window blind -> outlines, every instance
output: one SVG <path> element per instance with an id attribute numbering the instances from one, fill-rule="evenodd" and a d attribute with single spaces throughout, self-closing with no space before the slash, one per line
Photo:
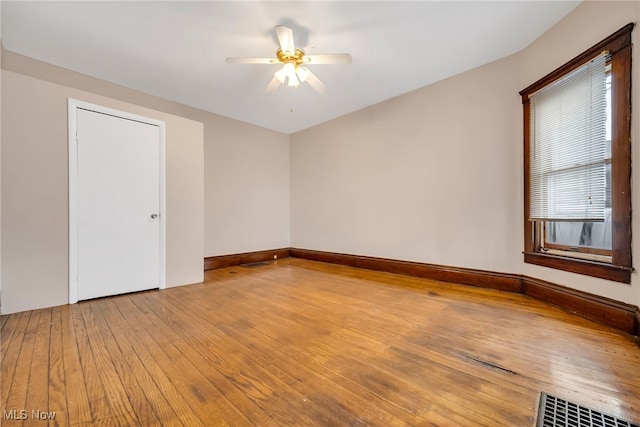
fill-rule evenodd
<path id="1" fill-rule="evenodd" d="M 606 125 L 606 70 L 607 56 L 603 54 L 535 93 L 530 98 L 530 206 L 529 219 L 534 220 L 563 221 L 603 221 L 605 217 L 606 180 L 605 175 Z"/>

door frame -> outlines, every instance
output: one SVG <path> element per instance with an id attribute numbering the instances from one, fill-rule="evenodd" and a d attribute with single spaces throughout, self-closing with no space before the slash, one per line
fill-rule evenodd
<path id="1" fill-rule="evenodd" d="M 78 218 L 77 197 L 78 179 L 77 172 L 78 168 L 77 111 L 81 109 L 147 124 L 158 126 L 159 130 L 159 174 L 159 204 L 159 252 L 160 256 L 159 265 L 159 289 L 166 289 L 166 182 L 165 157 L 166 153 L 165 140 L 165 122 L 94 104 L 74 99 L 68 97 L 68 145 L 69 223 L 69 304 L 78 303 L 79 284 L 78 279 Z"/>

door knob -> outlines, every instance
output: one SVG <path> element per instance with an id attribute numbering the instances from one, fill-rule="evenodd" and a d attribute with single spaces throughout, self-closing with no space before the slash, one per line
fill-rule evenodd
<path id="1" fill-rule="evenodd" d="M 151 213 L 151 218 L 154 219 L 158 217 L 158 214 L 154 214 L 156 213 L 152 214 Z"/>

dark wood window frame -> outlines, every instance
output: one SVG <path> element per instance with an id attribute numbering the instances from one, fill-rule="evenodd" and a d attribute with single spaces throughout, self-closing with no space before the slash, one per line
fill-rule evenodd
<path id="1" fill-rule="evenodd" d="M 613 34 L 520 92 L 522 98 L 524 121 L 524 262 L 624 283 L 630 283 L 632 270 L 631 237 L 631 142 L 630 138 L 631 124 L 631 34 L 634 24 L 630 23 Z M 603 262 L 568 256 L 546 253 L 541 250 L 541 234 L 542 222 L 529 220 L 530 199 L 529 201 L 530 171 L 529 158 L 530 146 L 529 101 L 530 95 L 570 72 L 598 55 L 604 51 L 609 51 L 612 77 L 612 164 L 611 181 L 612 201 L 612 241 L 611 262 Z"/>

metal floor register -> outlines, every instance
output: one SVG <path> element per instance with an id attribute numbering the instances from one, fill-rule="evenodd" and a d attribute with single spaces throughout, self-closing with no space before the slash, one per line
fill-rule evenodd
<path id="1" fill-rule="evenodd" d="M 538 411 L 538 417 L 536 427 L 640 427 L 638 424 L 632 423 L 568 401 L 549 395 L 545 393 L 541 393 L 540 404 Z"/>

